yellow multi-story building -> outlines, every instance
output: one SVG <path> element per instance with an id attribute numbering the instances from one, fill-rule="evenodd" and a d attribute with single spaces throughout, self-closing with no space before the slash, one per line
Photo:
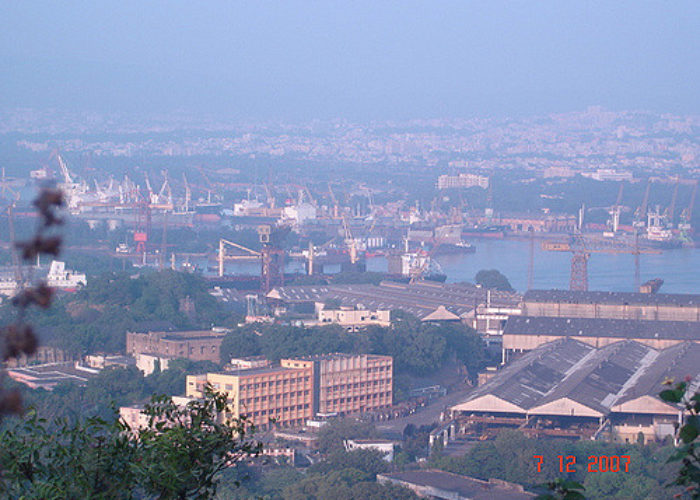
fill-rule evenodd
<path id="1" fill-rule="evenodd" d="M 335 353 L 291 359 L 281 360 L 282 366 L 293 367 L 302 367 L 313 370 L 313 405 L 315 413 L 344 415 L 364 412 L 389 407 L 393 402 L 393 358 L 388 356 L 364 354 L 360 355 Z"/>
<path id="2" fill-rule="evenodd" d="M 213 373 L 187 376 L 186 395 L 192 397 L 202 397 L 204 386 L 208 383 L 217 391 L 226 394 L 229 401 L 231 415 L 236 418 L 245 415 L 257 427 L 264 430 L 270 428 L 272 420 L 276 426 L 287 427 L 302 425 L 313 415 L 312 398 L 313 385 L 311 369 L 306 367 L 294 368 L 280 366 L 241 370 L 237 372 Z"/>
<path id="3" fill-rule="evenodd" d="M 230 412 L 233 417 L 247 416 L 256 427 L 264 430 L 270 428 L 273 420 L 275 427 L 292 427 L 301 425 L 317 414 L 332 414 L 345 415 L 365 412 L 392 406 L 393 360 L 390 356 L 340 354 L 331 354 L 281 360 L 279 365 L 233 371 L 187 376 L 186 391 L 187 397 L 202 397 L 205 385 L 210 384 L 214 390 L 226 394 L 230 405 Z"/>

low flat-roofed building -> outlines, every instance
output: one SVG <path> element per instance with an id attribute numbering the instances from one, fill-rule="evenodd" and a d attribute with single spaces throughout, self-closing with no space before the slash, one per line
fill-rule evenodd
<path id="1" fill-rule="evenodd" d="M 347 452 L 359 449 L 364 449 L 373 450 L 381 453 L 384 460 L 391 463 L 394 458 L 394 448 L 396 444 L 394 441 L 383 439 L 349 439 L 344 441 L 344 446 Z"/>
<path id="2" fill-rule="evenodd" d="M 694 391 L 700 384 L 700 344 L 693 342 L 683 342 L 664 349 L 655 349 L 645 344 L 629 340 L 616 342 L 597 349 L 586 343 L 570 338 L 563 338 L 542 345 L 510 363 L 484 384 L 471 393 L 464 401 L 451 407 L 452 416 L 487 422 L 499 419 L 521 428 L 524 432 L 538 434 L 537 430 L 549 426 L 553 429 L 576 428 L 572 436 L 594 437 L 607 433 L 614 439 L 633 441 L 640 431 L 647 439 L 662 439 L 673 434 L 673 423 L 682 417 L 682 408 L 665 402 L 658 397 L 663 381 L 668 377 L 679 379 L 690 377 L 689 391 Z M 566 435 L 562 431 L 555 435 Z"/>
<path id="3" fill-rule="evenodd" d="M 486 481 L 471 477 L 434 469 L 426 469 L 393 473 L 377 474 L 378 483 L 390 483 L 406 487 L 421 497 L 426 498 L 453 500 L 526 500 L 534 498 L 534 494 L 525 491 L 522 485 L 495 479 L 490 479 Z"/>
<path id="4" fill-rule="evenodd" d="M 550 290 L 530 290 L 522 298 L 522 314 L 528 316 L 538 316 L 584 318 L 598 318 L 665 321 L 691 321 L 700 322 L 700 294 L 655 294 L 624 292 Z"/>
<path id="5" fill-rule="evenodd" d="M 150 417 L 143 412 L 145 407 L 142 403 L 138 405 L 124 406 L 119 408 L 120 417 L 129 427 L 132 432 L 136 432 L 141 429 L 146 429 L 149 425 Z M 181 408 L 185 407 L 190 402 L 194 400 L 193 398 L 178 396 L 172 396 L 171 400 L 176 405 Z"/>
<path id="6" fill-rule="evenodd" d="M 543 344 L 562 338 L 573 338 L 595 347 L 601 347 L 624 340 L 633 340 L 657 349 L 663 349 L 685 341 L 700 342 L 700 322 L 680 321 L 623 320 L 619 319 L 595 318 L 520 316 L 512 316 L 507 320 L 503 333 L 503 358 L 504 362 L 515 354 L 534 349 Z"/>
<path id="7" fill-rule="evenodd" d="M 24 384 L 31 388 L 35 389 L 39 388 L 47 390 L 52 390 L 58 385 L 62 383 L 76 383 L 80 385 L 84 385 L 88 379 L 96 375 L 99 371 L 90 369 L 80 369 L 75 362 L 64 362 L 62 363 L 54 363 L 43 365 L 34 365 L 7 369 L 7 373 L 10 378 L 16 381 Z"/>
<path id="8" fill-rule="evenodd" d="M 321 325 L 332 324 L 338 324 L 350 331 L 355 331 L 371 325 L 375 325 L 387 327 L 391 324 L 390 319 L 390 310 L 386 309 L 371 310 L 364 308 L 346 306 L 342 306 L 337 309 L 327 309 L 323 307 L 323 303 L 316 303 L 317 322 Z"/>

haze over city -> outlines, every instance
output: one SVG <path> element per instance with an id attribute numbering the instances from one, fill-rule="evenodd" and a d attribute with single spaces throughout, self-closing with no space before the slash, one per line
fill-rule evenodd
<path id="1" fill-rule="evenodd" d="M 502 1 L 388 2 L 168 2 L 5 2 L 0 8 L 0 60 L 5 71 L 0 86 L 1 108 L 29 107 L 120 112 L 187 111 L 241 119 L 281 119 L 345 118 L 353 120 L 522 115 L 581 110 L 596 104 L 615 110 L 699 113 L 695 83 L 700 77 L 699 4 L 691 0 L 672 2 L 506 2 Z"/>

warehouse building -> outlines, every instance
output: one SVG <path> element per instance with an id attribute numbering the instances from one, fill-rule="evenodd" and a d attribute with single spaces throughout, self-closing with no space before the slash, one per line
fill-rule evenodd
<path id="1" fill-rule="evenodd" d="M 689 321 L 700 322 L 700 294 L 655 294 L 620 292 L 584 291 L 550 290 L 530 290 L 523 295 L 522 314 L 528 316 L 565 317 L 578 318 L 598 318 L 659 321 Z"/>
<path id="2" fill-rule="evenodd" d="M 680 380 L 690 377 L 689 391 L 695 391 L 700 385 L 700 344 L 695 342 L 682 342 L 664 349 L 655 349 L 645 344 L 629 340 L 621 341 L 599 348 L 572 338 L 564 338 L 541 345 L 509 364 L 482 386 L 478 388 L 462 402 L 450 408 L 451 413 L 460 423 L 460 432 L 469 434 L 476 429 L 488 435 L 488 429 L 498 425 L 521 428 L 526 434 L 538 436 L 544 435 L 581 438 L 607 438 L 634 443 L 640 433 L 648 440 L 659 440 L 674 434 L 673 424 L 682 418 L 682 409 L 661 400 L 658 395 L 664 388 L 663 382 L 668 379 Z"/>
<path id="3" fill-rule="evenodd" d="M 535 349 L 541 345 L 562 338 L 572 338 L 597 348 L 624 340 L 633 340 L 644 344 L 655 349 L 664 349 L 682 342 L 700 342 L 700 322 L 677 321 L 623 320 L 619 319 L 519 316 L 510 316 L 504 329 L 502 346 L 504 363 L 523 352 Z"/>

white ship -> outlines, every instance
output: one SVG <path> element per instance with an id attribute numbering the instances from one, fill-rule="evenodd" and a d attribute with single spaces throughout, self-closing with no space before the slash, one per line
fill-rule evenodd
<path id="1" fill-rule="evenodd" d="M 87 279 L 85 274 L 65 269 L 65 262 L 57 261 L 52 261 L 50 267 L 47 277 L 47 284 L 51 287 L 67 291 L 72 291 L 87 285 Z"/>

